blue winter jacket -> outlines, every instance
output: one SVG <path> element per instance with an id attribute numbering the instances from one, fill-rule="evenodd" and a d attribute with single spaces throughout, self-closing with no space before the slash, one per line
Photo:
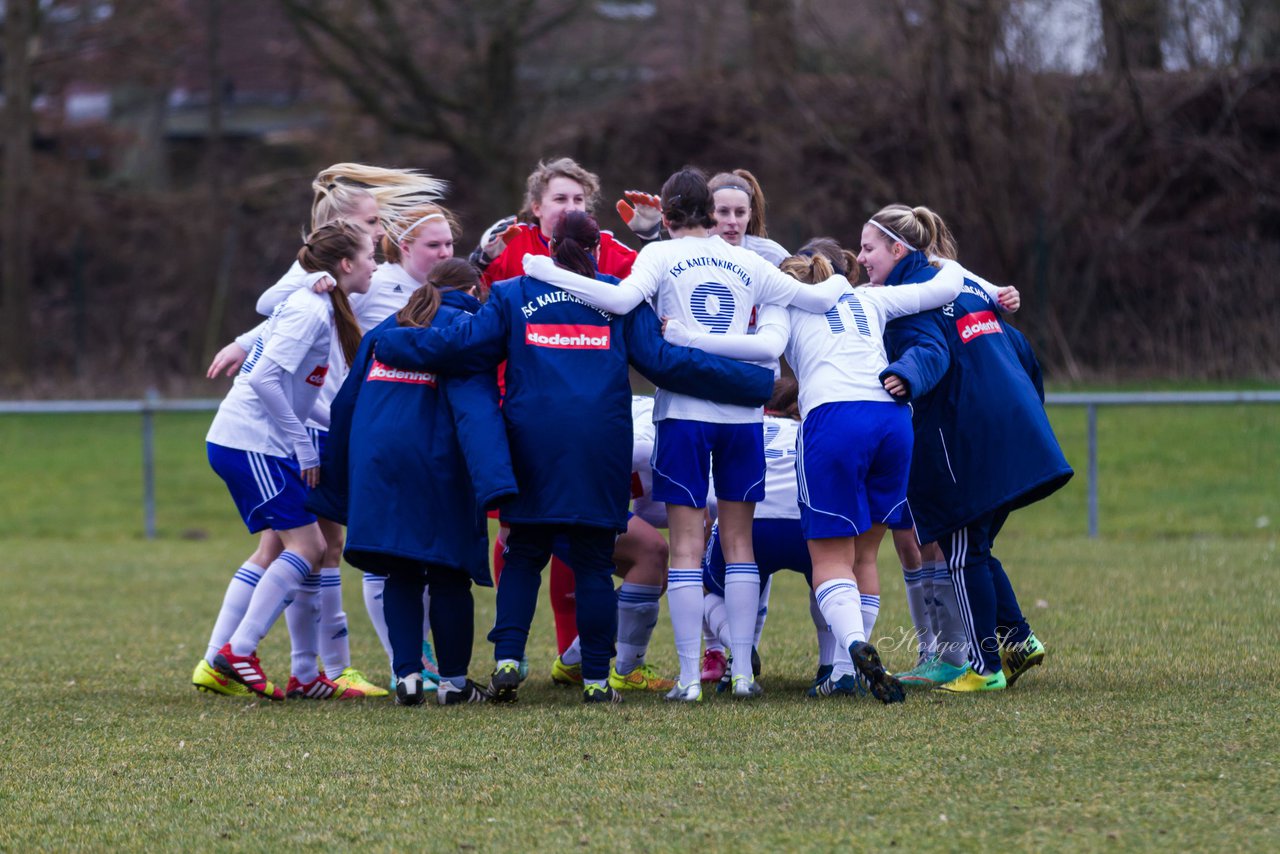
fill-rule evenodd
<path id="1" fill-rule="evenodd" d="M 912 407 L 915 440 L 907 495 L 921 543 L 931 542 L 993 512 L 1010 512 L 1047 496 L 1065 484 L 1073 474 L 1054 435 L 1045 412 L 1039 366 L 1025 338 L 1001 319 L 991 298 L 973 282 L 966 282 L 957 300 L 938 309 L 896 319 L 888 324 L 884 337 L 890 365 L 879 376 L 897 375 L 906 382 Z M 928 281 L 938 272 L 918 250 L 899 261 L 886 283 L 890 285 Z"/>
<path id="2" fill-rule="evenodd" d="M 313 490 L 307 504 L 316 514 L 347 524 L 345 558 L 354 566 L 364 569 L 373 555 L 391 555 L 466 570 L 478 584 L 491 587 L 486 507 L 515 494 L 516 487 L 493 370 L 466 376 L 440 377 L 424 371 L 401 371 L 379 362 L 374 353 L 383 338 L 399 327 L 394 315 L 366 334 L 347 378 L 331 406 L 331 422 L 318 490 Z M 459 292 L 447 292 L 431 326 L 435 329 L 455 324 L 481 307 L 475 298 Z"/>
<path id="3" fill-rule="evenodd" d="M 520 494 L 502 509 L 503 522 L 577 524 L 625 531 L 630 491 L 632 420 L 628 361 L 659 387 L 727 403 L 759 406 L 770 397 L 774 377 L 770 370 L 665 342 L 654 311 L 646 304 L 621 317 L 586 305 L 560 289 L 527 276 L 496 283 L 485 306 L 470 320 L 442 329 L 389 331 L 377 344 L 378 357 L 389 365 L 446 372 L 491 371 L 503 358 L 507 359 L 503 412 Z M 616 278 L 599 275 L 599 279 L 617 283 Z"/>

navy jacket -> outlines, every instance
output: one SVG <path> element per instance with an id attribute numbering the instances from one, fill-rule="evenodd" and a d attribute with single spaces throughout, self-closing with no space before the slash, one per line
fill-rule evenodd
<path id="1" fill-rule="evenodd" d="M 520 494 L 501 510 L 504 522 L 577 524 L 625 531 L 630 489 L 632 422 L 628 361 L 655 384 L 670 390 L 739 405 L 760 405 L 770 398 L 774 376 L 770 370 L 668 343 L 662 338 L 659 320 L 647 304 L 621 317 L 590 307 L 560 289 L 529 277 L 520 277 L 495 284 L 485 305 L 472 319 L 443 329 L 389 331 L 376 345 L 380 360 L 404 368 L 455 373 L 490 371 L 505 357 L 505 394 L 502 407 Z M 601 275 L 599 279 L 614 282 L 618 279 Z"/>
<path id="2" fill-rule="evenodd" d="M 1064 485 L 1073 474 L 1054 435 L 1045 412 L 1039 366 L 1024 336 L 1004 323 L 987 293 L 968 281 L 955 301 L 938 309 L 896 319 L 887 325 L 884 342 L 890 363 L 880 376 L 895 374 L 907 382 L 912 409 L 915 440 L 907 495 L 921 543 L 932 542 L 990 513 L 1009 512 L 1045 497 Z M 889 276 L 888 285 L 926 281 L 938 272 L 918 250 L 901 259 Z"/>
<path id="3" fill-rule="evenodd" d="M 488 528 L 484 508 L 515 494 L 516 486 L 493 371 L 458 377 L 439 377 L 424 371 L 400 371 L 378 362 L 374 352 L 383 338 L 399 327 L 394 315 L 365 335 L 349 374 L 331 407 L 331 424 L 322 467 L 320 486 L 309 496 L 308 505 L 316 514 L 347 524 L 345 558 L 354 566 L 364 569 L 373 555 L 391 555 L 465 570 L 481 585 L 490 586 Z M 459 292 L 445 293 L 432 327 L 453 325 L 481 307 L 477 299 Z"/>

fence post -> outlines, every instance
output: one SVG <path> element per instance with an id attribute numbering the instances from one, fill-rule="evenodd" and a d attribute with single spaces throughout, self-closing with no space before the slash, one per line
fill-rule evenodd
<path id="1" fill-rule="evenodd" d="M 160 396 L 156 389 L 150 388 L 146 393 L 142 411 L 142 438 L 144 493 L 144 533 L 147 540 L 156 539 L 155 461 L 154 434 L 154 406 Z"/>
<path id="2" fill-rule="evenodd" d="M 1088 459 L 1087 489 L 1088 493 L 1088 535 L 1090 539 L 1097 539 L 1099 535 L 1098 478 L 1097 419 L 1097 404 L 1090 403 L 1087 407 Z"/>

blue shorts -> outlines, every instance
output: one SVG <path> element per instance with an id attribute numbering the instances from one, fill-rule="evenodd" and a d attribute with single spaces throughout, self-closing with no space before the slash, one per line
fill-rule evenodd
<path id="1" fill-rule="evenodd" d="M 899 404 L 884 402 L 837 402 L 824 404 L 809 412 L 802 425 L 797 443 L 797 475 L 802 523 L 806 539 L 849 537 L 866 532 L 873 523 L 899 524 L 905 503 L 913 440 L 910 409 Z"/>
<path id="2" fill-rule="evenodd" d="M 288 530 L 315 523 L 318 517 L 305 511 L 304 503 L 308 491 L 296 460 L 230 448 L 206 442 L 209 462 L 214 471 L 224 480 L 243 520 L 252 534 L 267 529 Z"/>
<path id="3" fill-rule="evenodd" d="M 787 569 L 801 573 L 812 584 L 812 562 L 799 519 L 754 519 L 752 532 L 754 553 L 762 587 L 772 574 Z M 721 548 L 717 524 L 713 526 L 710 539 L 703 560 L 703 584 L 709 591 L 723 597 L 726 565 Z"/>
<path id="4" fill-rule="evenodd" d="M 652 498 L 656 501 L 701 509 L 705 507 L 709 486 L 709 477 L 714 474 L 717 499 L 724 501 L 757 502 L 764 498 L 765 465 L 762 428 L 759 423 L 723 424 L 677 419 L 656 421 L 656 437 L 652 460 L 653 481 Z"/>
<path id="5" fill-rule="evenodd" d="M 914 519 L 908 501 L 902 505 L 902 509 L 897 520 L 888 522 L 888 527 L 892 530 L 896 531 L 901 530 L 913 530 L 915 526 Z"/>

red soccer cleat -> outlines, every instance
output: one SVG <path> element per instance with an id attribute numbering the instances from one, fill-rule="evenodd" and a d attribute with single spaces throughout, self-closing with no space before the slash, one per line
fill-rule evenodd
<path id="1" fill-rule="evenodd" d="M 334 699 L 359 699 L 365 697 L 364 693 L 357 690 L 340 686 L 331 680 L 322 672 L 315 679 L 308 683 L 301 683 L 296 676 L 291 675 L 286 688 L 286 696 L 291 699 L 313 699 L 317 700 Z"/>
<path id="2" fill-rule="evenodd" d="M 218 672 L 235 680 L 261 696 L 274 701 L 282 701 L 286 696 L 268 679 L 262 669 L 256 653 L 241 657 L 232 652 L 230 643 L 226 643 L 214 657 L 214 667 Z"/>
<path id="3" fill-rule="evenodd" d="M 719 649 L 709 649 L 704 653 L 700 680 L 704 682 L 719 682 L 724 676 L 728 668 L 728 664 L 725 654 Z"/>

